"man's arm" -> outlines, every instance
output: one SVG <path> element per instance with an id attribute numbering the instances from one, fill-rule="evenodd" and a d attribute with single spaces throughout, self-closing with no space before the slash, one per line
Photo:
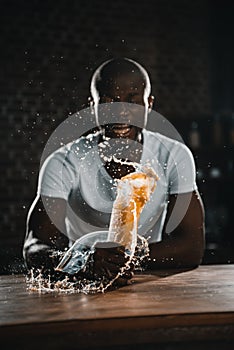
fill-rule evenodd
<path id="1" fill-rule="evenodd" d="M 65 225 L 66 203 L 65 199 L 45 197 L 42 198 L 38 196 L 33 203 L 28 214 L 26 235 L 23 250 L 26 263 L 28 268 L 40 268 L 51 269 L 56 265 L 57 261 L 51 257 L 52 253 L 59 250 L 64 250 L 68 245 L 68 239 L 65 234 Z"/>
<path id="2" fill-rule="evenodd" d="M 52 198 L 43 196 L 43 201 L 41 197 L 36 198 L 29 212 L 27 223 L 27 231 L 24 246 L 24 256 L 28 269 L 33 268 L 40 269 L 44 272 L 54 273 L 54 267 L 56 267 L 59 261 L 59 257 L 53 257 L 54 253 L 59 250 L 62 251 L 68 247 L 68 238 L 61 232 L 65 232 L 66 201 L 58 198 Z M 112 248 L 99 244 L 96 248 L 92 258 L 91 259 L 93 262 L 91 271 L 87 270 L 83 276 L 95 278 L 106 277 L 111 279 L 115 277 L 125 263 L 126 261 L 124 250 L 120 247 Z M 132 271 L 126 271 L 125 274 L 116 280 L 116 285 L 126 285 L 132 276 Z"/>
<path id="3" fill-rule="evenodd" d="M 150 259 L 149 268 L 155 269 L 158 268 L 169 268 L 192 267 L 198 266 L 201 262 L 204 250 L 204 236 L 205 232 L 204 225 L 204 211 L 202 202 L 198 191 L 188 193 L 175 195 L 170 195 L 167 213 L 161 242 L 153 243 L 150 244 Z M 183 219 L 181 221 L 171 232 L 167 233 L 173 223 L 171 223 L 171 216 L 175 213 Z M 183 202 L 184 203 L 190 200 L 187 211 L 184 208 Z"/>

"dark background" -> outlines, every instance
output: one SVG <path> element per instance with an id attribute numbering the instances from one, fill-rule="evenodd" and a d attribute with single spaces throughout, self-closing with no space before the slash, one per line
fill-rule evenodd
<path id="1" fill-rule="evenodd" d="M 69 115 L 85 106 L 89 95 L 89 85 L 91 76 L 95 68 L 106 59 L 118 56 L 124 56 L 135 59 L 144 65 L 150 74 L 156 100 L 155 109 L 172 122 L 192 149 L 197 166 L 197 180 L 206 210 L 207 245 L 203 263 L 227 263 L 234 262 L 234 239 L 232 226 L 234 117 L 234 36 L 233 21 L 234 7 L 232 1 L 184 0 L 163 0 L 73 1 L 69 0 L 45 1 L 34 0 L 28 1 L 8 1 L 0 1 L 0 37 L 1 41 L 0 68 L 0 159 L 1 163 L 0 204 L 0 273 L 11 273 L 23 271 L 23 266 L 21 254 L 27 212 L 35 195 L 40 158 L 44 147 L 52 131 Z M 199 138 L 199 144 L 193 144 L 194 136 Z"/>

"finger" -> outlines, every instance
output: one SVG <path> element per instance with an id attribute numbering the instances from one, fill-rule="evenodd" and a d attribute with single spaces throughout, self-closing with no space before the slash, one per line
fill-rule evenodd
<path id="1" fill-rule="evenodd" d="M 125 247 L 123 246 L 117 246 L 119 247 L 115 247 L 117 248 L 115 249 L 117 253 L 123 255 L 121 254 L 125 255 Z"/>
<path id="2" fill-rule="evenodd" d="M 121 273 L 121 278 L 128 279 L 129 281 L 132 277 L 133 279 L 134 273 L 131 271 L 125 271 L 122 275 Z"/>
<path id="3" fill-rule="evenodd" d="M 113 274 L 115 275 L 120 272 L 121 267 L 115 264 L 110 263 L 103 260 L 102 261 L 96 262 L 95 267 L 95 272 L 98 272 L 100 270 L 106 270 L 104 271 L 108 270 L 113 276 Z"/>
<path id="4" fill-rule="evenodd" d="M 125 279 L 125 278 L 120 277 L 114 281 L 113 285 L 116 286 L 125 286 L 131 284 L 130 280 L 129 279 Z"/>
<path id="5" fill-rule="evenodd" d="M 108 262 L 106 263 L 114 264 L 120 266 L 124 266 L 126 263 L 126 259 L 122 256 L 110 254 L 104 257 L 104 261 Z"/>
<path id="6" fill-rule="evenodd" d="M 103 278 L 108 280 L 111 281 L 115 280 L 115 279 L 118 274 L 118 273 L 111 272 L 108 268 L 104 267 L 106 268 L 103 268 L 96 273 L 95 272 L 94 276 L 97 280 L 97 278 L 103 279 Z"/>
<path id="7" fill-rule="evenodd" d="M 104 264 L 105 268 L 106 268 L 113 273 L 117 273 L 116 274 L 121 271 L 121 267 L 123 267 L 119 265 L 111 262 L 106 262 L 106 260 Z"/>
<path id="8" fill-rule="evenodd" d="M 99 250 L 108 251 L 118 254 L 124 255 L 125 253 L 125 247 L 115 242 L 97 242 L 95 245 L 95 250 Z"/>
<path id="9" fill-rule="evenodd" d="M 119 254 L 108 249 L 109 250 L 105 250 L 97 249 L 94 255 L 95 260 L 104 260 L 104 261 L 113 263 L 121 266 L 125 265 L 126 261 L 125 255 Z"/>

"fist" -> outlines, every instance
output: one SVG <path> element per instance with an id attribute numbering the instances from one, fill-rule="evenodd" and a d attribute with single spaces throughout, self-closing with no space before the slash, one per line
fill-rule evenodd
<path id="1" fill-rule="evenodd" d="M 133 267 L 128 263 L 129 257 L 125 253 L 125 247 L 113 242 L 97 242 L 94 248 L 94 252 L 89 258 L 83 271 L 88 277 L 94 280 L 103 279 L 112 280 L 120 273 L 122 268 L 127 264 L 128 268 L 115 280 L 115 285 L 124 285 L 129 284 L 129 280 L 133 277 Z"/>

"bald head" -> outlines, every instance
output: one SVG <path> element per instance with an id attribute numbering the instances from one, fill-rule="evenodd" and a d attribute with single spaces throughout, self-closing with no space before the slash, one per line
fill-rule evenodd
<path id="1" fill-rule="evenodd" d="M 133 140 L 140 139 L 141 131 L 146 125 L 149 111 L 151 110 L 153 102 L 153 98 L 150 94 L 151 89 L 150 80 L 147 72 L 141 65 L 134 61 L 126 58 L 114 59 L 105 62 L 94 72 L 91 83 L 91 92 L 92 98 L 91 105 L 96 119 L 96 123 L 103 131 L 107 137 L 114 138 L 127 138 Z"/>
<path id="2" fill-rule="evenodd" d="M 143 101 L 146 101 L 150 95 L 151 87 L 150 80 L 148 74 L 144 68 L 139 64 L 131 59 L 124 58 L 112 59 L 105 62 L 94 72 L 91 82 L 91 94 L 93 99 L 95 103 L 100 102 L 100 97 L 105 96 L 110 98 L 106 101 L 105 100 L 102 102 L 110 102 L 111 97 L 113 102 L 121 101 L 121 96 L 122 98 L 123 102 L 136 102 L 134 101 L 127 101 L 123 99 L 123 95 L 128 91 L 134 96 L 138 95 L 142 95 Z"/>

